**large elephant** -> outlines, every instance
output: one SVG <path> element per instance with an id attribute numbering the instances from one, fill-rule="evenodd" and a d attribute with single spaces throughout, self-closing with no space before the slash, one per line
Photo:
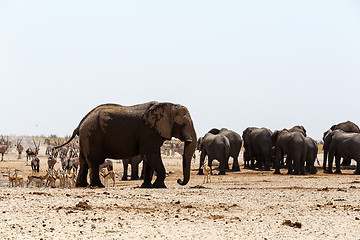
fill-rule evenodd
<path id="1" fill-rule="evenodd" d="M 299 125 L 297 125 L 288 130 L 290 131 L 288 132 L 297 132 L 301 133 L 305 137 L 306 147 L 306 161 L 305 159 L 306 165 L 306 171 L 312 174 L 316 174 L 317 172 L 317 170 L 315 166 L 315 161 L 317 157 L 318 149 L 317 142 L 313 139 L 309 137 L 308 138 L 306 134 L 306 130 L 303 126 Z"/>
<path id="2" fill-rule="evenodd" d="M 328 145 L 328 158 L 329 162 L 328 166 L 327 173 L 332 173 L 332 169 L 333 159 L 335 156 L 336 169 L 336 173 L 341 174 L 340 165 L 340 157 L 344 158 L 353 159 L 357 162 L 357 166 L 355 174 L 360 174 L 360 133 L 348 133 L 341 130 L 329 130 L 324 139 Z"/>
<path id="3" fill-rule="evenodd" d="M 243 132 L 242 136 L 244 144 L 245 151 L 244 152 L 244 167 L 249 167 L 253 169 L 255 168 L 254 161 L 256 158 L 258 168 L 262 168 L 263 165 L 265 170 L 270 170 L 270 164 L 272 156 L 272 142 L 271 138 L 272 134 L 272 131 L 266 128 L 248 127 Z M 249 163 L 249 162 L 251 161 L 251 167 Z"/>
<path id="4" fill-rule="evenodd" d="M 145 157 L 146 167 L 144 174 L 144 180 L 141 187 L 146 188 L 154 187 L 157 188 L 165 188 L 165 169 L 161 157 L 160 148 L 165 140 L 169 140 L 174 137 L 179 139 L 185 143 L 183 158 L 183 180 L 178 179 L 179 185 L 185 185 L 189 182 L 190 176 L 190 168 L 191 160 L 197 144 L 197 139 L 196 134 L 190 114 L 187 108 L 181 105 L 170 103 L 150 102 L 132 106 L 123 106 L 116 104 L 106 104 L 98 106 L 89 112 L 81 121 L 69 140 L 56 148 L 61 147 L 69 143 L 78 135 L 80 146 L 80 168 L 78 177 L 76 183 L 76 187 L 84 187 L 88 186 L 87 179 L 88 171 L 90 168 L 90 186 L 104 187 L 99 178 L 99 165 L 103 163 L 105 158 L 120 159 L 129 158 L 140 154 Z M 155 170 L 157 177 L 152 185 L 152 178 Z"/>
<path id="5" fill-rule="evenodd" d="M 224 136 L 228 138 L 230 142 L 230 154 L 226 161 L 225 169 L 229 169 L 229 157 L 233 157 L 233 161 L 232 170 L 235 171 L 240 171 L 240 167 L 239 165 L 238 158 L 242 145 L 242 141 L 241 136 L 237 133 L 231 130 L 224 128 L 220 129 L 214 128 L 209 131 L 209 132 L 215 135 L 219 134 Z"/>
<path id="6" fill-rule="evenodd" d="M 226 162 L 229 157 L 230 151 L 230 142 L 228 138 L 220 134 L 215 135 L 211 133 L 206 133 L 204 137 L 199 138 L 198 143 L 198 148 L 201 152 L 200 158 L 199 175 L 203 175 L 203 169 L 205 157 L 208 156 L 208 164 L 211 170 L 212 162 L 214 159 L 218 160 L 220 164 L 219 170 L 219 175 L 225 175 L 225 168 Z"/>
<path id="7" fill-rule="evenodd" d="M 143 161 L 143 157 L 140 155 L 130 158 L 122 160 L 123 164 L 123 175 L 122 180 L 127 180 L 128 178 L 128 166 L 130 163 L 131 167 L 131 180 L 136 180 L 143 179 L 144 171 L 144 166 L 143 164 L 142 173 L 139 179 L 139 164 Z"/>
<path id="8" fill-rule="evenodd" d="M 297 131 L 291 132 L 286 129 L 281 130 L 276 130 L 272 135 L 272 141 L 275 148 L 275 153 L 274 164 L 275 170 L 274 174 L 280 174 L 280 162 L 284 157 L 284 155 L 287 155 L 287 162 L 286 162 L 288 169 L 288 174 L 305 174 L 305 169 L 304 165 L 306 157 L 306 151 L 307 149 L 304 135 Z"/>
<path id="9" fill-rule="evenodd" d="M 360 133 L 360 128 L 354 123 L 350 121 L 345 121 L 347 122 L 342 122 L 338 124 L 333 125 L 331 128 L 325 132 L 324 131 L 323 138 L 324 143 L 323 148 L 324 152 L 323 163 L 323 170 L 326 171 L 326 166 L 328 158 L 328 150 L 329 146 L 325 143 L 325 136 L 329 133 L 330 129 L 331 131 L 337 130 L 341 130 L 345 132 L 352 133 Z M 352 159 L 344 158 L 342 164 L 343 165 L 347 166 L 350 165 Z"/>

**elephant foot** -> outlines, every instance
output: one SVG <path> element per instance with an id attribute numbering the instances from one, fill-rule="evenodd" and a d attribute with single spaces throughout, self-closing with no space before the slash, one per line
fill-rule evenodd
<path id="1" fill-rule="evenodd" d="M 197 174 L 198 175 L 204 175 L 203 170 L 204 169 L 199 169 L 199 170 Z"/>
<path id="2" fill-rule="evenodd" d="M 141 188 L 153 188 L 153 185 L 150 183 L 146 183 L 144 181 L 140 187 Z"/>
<path id="3" fill-rule="evenodd" d="M 105 186 L 100 182 L 96 183 L 92 183 L 91 182 L 90 187 L 97 188 L 105 188 Z"/>
<path id="4" fill-rule="evenodd" d="M 333 174 L 333 172 L 328 170 L 325 170 L 324 173 L 329 174 Z"/>
<path id="5" fill-rule="evenodd" d="M 335 171 L 335 174 L 339 174 L 343 173 L 339 170 L 340 171 Z"/>
<path id="6" fill-rule="evenodd" d="M 221 171 L 217 174 L 220 175 L 226 175 L 225 171 Z"/>
<path id="7" fill-rule="evenodd" d="M 89 185 L 87 181 L 82 182 L 84 181 L 77 181 L 75 185 L 75 187 L 88 187 Z"/>
<path id="8" fill-rule="evenodd" d="M 281 170 L 275 170 L 273 174 L 281 174 L 280 171 Z"/>
<path id="9" fill-rule="evenodd" d="M 127 181 L 128 180 L 127 177 L 122 177 L 123 182 L 124 181 Z"/>
<path id="10" fill-rule="evenodd" d="M 155 181 L 153 185 L 153 188 L 167 188 L 165 184 L 163 183 L 165 182 L 157 181 L 159 182 Z"/>
<path id="11" fill-rule="evenodd" d="M 270 171 L 270 168 L 268 167 L 263 170 L 265 171 Z"/>
<path id="12" fill-rule="evenodd" d="M 131 177 L 131 180 L 139 180 L 139 177 Z"/>
<path id="13" fill-rule="evenodd" d="M 360 170 L 355 170 L 354 174 L 356 175 L 360 175 Z"/>
<path id="14" fill-rule="evenodd" d="M 240 167 L 238 166 L 236 167 L 232 167 L 232 171 L 240 171 Z"/>

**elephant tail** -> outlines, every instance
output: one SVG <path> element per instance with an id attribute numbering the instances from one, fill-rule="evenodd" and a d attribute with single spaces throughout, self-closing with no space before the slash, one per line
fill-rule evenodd
<path id="1" fill-rule="evenodd" d="M 56 149 L 64 146 L 71 142 L 75 137 L 79 135 L 79 131 L 80 125 L 73 131 L 73 133 L 70 139 L 64 143 L 58 146 L 55 146 L 54 149 Z"/>

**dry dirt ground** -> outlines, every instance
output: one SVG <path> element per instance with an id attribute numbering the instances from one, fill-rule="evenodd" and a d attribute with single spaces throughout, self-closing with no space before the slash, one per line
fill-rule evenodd
<path id="1" fill-rule="evenodd" d="M 192 167 L 190 183 L 183 187 L 175 182 L 181 175 L 182 166 L 180 156 L 172 158 L 163 157 L 167 171 L 173 171 L 166 180 L 167 189 L 139 189 L 140 181 L 122 181 L 117 177 L 115 187 L 109 186 L 104 189 L 76 188 L 55 188 L 30 186 L 26 187 L 8 187 L 8 177 L 0 177 L 0 239 L 7 239 L 360 239 L 360 176 L 353 175 L 353 170 L 344 170 L 342 175 L 319 174 L 302 176 L 274 175 L 270 172 L 243 170 L 239 172 L 228 172 L 226 176 L 211 175 L 211 183 L 203 183 L 203 176 L 197 176 L 198 157 Z M 30 172 L 30 167 L 25 164 L 24 155 L 20 161 L 14 153 L 5 155 L 5 161 L 0 163 L 0 169 L 3 173 L 8 168 L 21 170 L 20 174 L 26 177 Z M 41 163 L 40 172 L 44 173 L 47 166 L 45 157 L 40 155 Z M 122 164 L 115 161 L 115 171 L 122 172 Z M 61 166 L 57 162 L 56 169 Z"/>

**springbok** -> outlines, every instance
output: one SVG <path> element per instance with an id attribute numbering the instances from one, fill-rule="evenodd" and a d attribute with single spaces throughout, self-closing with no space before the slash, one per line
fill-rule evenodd
<path id="1" fill-rule="evenodd" d="M 115 186 L 115 174 L 113 170 L 109 171 L 106 171 L 105 169 L 103 169 L 99 172 L 101 177 L 103 178 L 105 184 L 106 182 L 107 184 L 107 180 L 110 179 L 113 181 L 113 186 Z M 105 185 L 107 185 L 106 183 Z"/>
<path id="2" fill-rule="evenodd" d="M 28 187 L 31 182 L 34 181 L 36 182 L 38 187 L 43 186 L 44 184 L 44 180 L 48 178 L 49 173 L 48 172 L 44 175 L 39 175 L 31 174 L 28 176 L 27 187 Z"/>
<path id="3" fill-rule="evenodd" d="M 15 180 L 15 186 L 18 186 L 23 187 L 24 185 L 24 180 L 22 175 L 18 175 L 17 172 L 21 170 L 15 169 L 15 174 L 14 172 Z"/>
<path id="4" fill-rule="evenodd" d="M 14 187 L 16 184 L 16 178 L 13 174 L 12 176 L 9 168 L 7 171 L 7 172 L 9 183 L 9 187 Z"/>

